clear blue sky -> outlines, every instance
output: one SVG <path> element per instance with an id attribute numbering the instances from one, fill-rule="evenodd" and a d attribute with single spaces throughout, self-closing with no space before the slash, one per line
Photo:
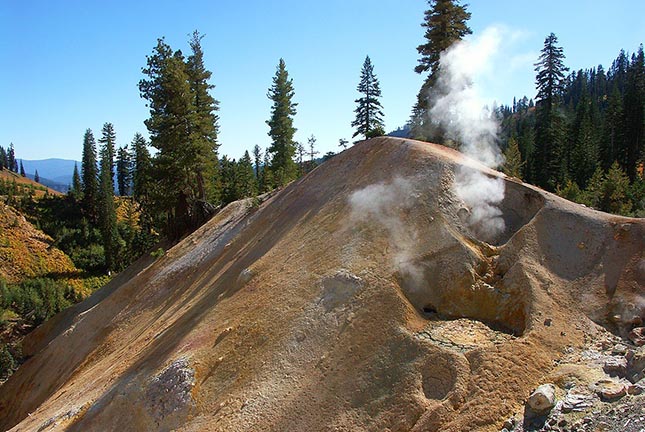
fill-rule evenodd
<path id="1" fill-rule="evenodd" d="M 296 139 L 306 143 L 307 137 L 315 134 L 320 152 L 337 151 L 339 138 L 351 139 L 355 91 L 365 54 L 370 56 L 381 84 L 386 127 L 388 131 L 405 124 L 423 78 L 413 72 L 418 56 L 415 47 L 423 42 L 422 18 L 428 2 L 419 0 L 236 1 L 232 0 L 176 1 L 0 0 L 0 146 L 14 142 L 18 158 L 39 159 L 54 157 L 80 159 L 83 133 L 90 127 L 98 138 L 103 122 L 114 123 L 119 146 L 130 142 L 135 132 L 147 133 L 143 121 L 149 115 L 136 87 L 147 56 L 162 35 L 173 48 L 188 52 L 188 36 L 195 28 L 205 35 L 203 46 L 207 68 L 213 72 L 214 97 L 220 101 L 220 153 L 237 158 L 257 144 L 264 148 L 270 143 L 265 122 L 269 116 L 270 102 L 266 96 L 280 56 L 284 58 L 295 88 L 298 112 L 295 118 Z M 473 14 L 469 24 L 476 35 L 491 25 L 500 25 L 521 36 L 504 45 L 505 50 L 492 68 L 485 89 L 486 97 L 507 105 L 514 96 L 535 96 L 533 64 L 549 32 L 557 34 L 570 69 L 588 68 L 599 64 L 608 67 L 621 48 L 633 53 L 645 39 L 645 1 L 548 0 L 534 1 L 502 0 L 470 0 L 468 10 Z"/>

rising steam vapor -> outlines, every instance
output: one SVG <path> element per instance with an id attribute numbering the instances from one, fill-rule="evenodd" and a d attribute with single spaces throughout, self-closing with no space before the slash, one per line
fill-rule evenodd
<path id="1" fill-rule="evenodd" d="M 496 168 L 504 161 L 497 143 L 498 124 L 482 97 L 478 87 L 478 78 L 491 69 L 491 60 L 500 48 L 503 30 L 493 27 L 485 30 L 479 37 L 458 42 L 442 54 L 440 61 L 440 71 L 436 86 L 429 98 L 431 108 L 429 112 L 431 121 L 445 130 L 446 138 L 459 142 L 461 152 L 491 168 Z M 467 166 L 459 166 L 455 175 L 454 187 L 456 194 L 464 203 L 469 210 L 467 222 L 474 231 L 488 241 L 493 240 L 506 229 L 499 206 L 504 197 L 504 183 L 502 179 L 488 177 L 480 171 Z"/>
<path id="2" fill-rule="evenodd" d="M 394 250 L 392 265 L 402 274 L 415 281 L 422 279 L 422 270 L 414 264 L 413 257 L 415 246 L 418 242 L 418 234 L 412 225 L 401 219 L 401 213 L 413 207 L 419 197 L 414 188 L 412 181 L 398 177 L 387 183 L 380 183 L 367 186 L 352 193 L 349 198 L 349 203 L 351 207 L 350 219 L 353 224 L 364 222 L 376 223 L 388 233 L 389 243 Z"/>

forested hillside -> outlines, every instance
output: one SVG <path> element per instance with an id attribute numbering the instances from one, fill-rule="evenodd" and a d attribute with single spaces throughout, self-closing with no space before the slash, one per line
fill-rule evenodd
<path id="1" fill-rule="evenodd" d="M 566 68 L 563 62 L 554 70 L 549 69 L 554 62 L 548 59 L 556 47 L 557 39 L 548 39 L 543 51 L 544 59 L 538 66 L 539 71 L 562 77 L 558 82 L 559 90 L 552 92 L 548 101 L 544 95 L 537 103 L 525 96 L 513 101 L 512 105 L 499 107 L 497 114 L 501 123 L 501 135 L 506 157 L 505 170 L 524 180 L 558 192 L 562 196 L 607 212 L 639 216 L 645 216 L 645 185 L 643 177 L 645 98 L 645 65 L 642 45 L 631 55 L 621 50 L 618 56 L 607 69 L 601 65 L 587 69 L 574 71 L 565 76 Z M 546 88 L 549 84 L 546 76 L 542 82 L 538 74 L 538 88 Z M 545 149 L 545 142 L 553 143 L 549 148 Z M 565 55 L 560 51 L 562 61 Z"/>

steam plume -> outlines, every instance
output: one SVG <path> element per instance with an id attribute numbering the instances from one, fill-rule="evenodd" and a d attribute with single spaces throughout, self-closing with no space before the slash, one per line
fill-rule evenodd
<path id="1" fill-rule="evenodd" d="M 389 237 L 389 244 L 393 247 L 392 264 L 397 270 L 414 280 L 422 280 L 422 270 L 415 265 L 413 259 L 415 247 L 418 241 L 418 234 L 413 226 L 402 220 L 401 213 L 413 207 L 419 198 L 413 184 L 410 180 L 397 177 L 392 182 L 373 184 L 352 193 L 349 198 L 351 209 L 350 219 L 353 223 L 364 222 L 376 223 L 381 227 L 385 229 Z"/>
<path id="2" fill-rule="evenodd" d="M 495 168 L 504 161 L 497 144 L 498 123 L 482 98 L 477 84 L 478 78 L 491 69 L 491 60 L 499 49 L 503 31 L 494 27 L 485 30 L 478 38 L 460 41 L 442 54 L 440 61 L 439 77 L 430 99 L 430 118 L 433 123 L 442 127 L 448 138 L 460 143 L 462 153 L 480 162 L 488 167 Z M 505 228 L 502 213 L 498 206 L 504 197 L 504 183 L 502 179 L 494 177 L 488 177 L 479 170 L 466 166 L 460 166 L 455 174 L 454 186 L 456 194 L 469 209 L 468 223 L 473 230 L 487 241 L 494 240 Z"/>

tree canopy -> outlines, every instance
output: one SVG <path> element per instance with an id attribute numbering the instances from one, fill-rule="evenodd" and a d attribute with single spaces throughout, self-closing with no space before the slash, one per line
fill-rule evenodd
<path id="1" fill-rule="evenodd" d="M 270 129 L 268 133 L 273 141 L 267 151 L 272 155 L 270 168 L 277 186 L 282 186 L 295 179 L 298 173 L 297 167 L 293 159 L 295 152 L 295 145 L 293 137 L 297 129 L 293 125 L 293 117 L 295 116 L 297 103 L 292 101 L 295 93 L 292 80 L 287 72 L 285 61 L 281 58 L 278 64 L 272 85 L 269 89 L 267 96 L 272 102 L 270 119 L 266 122 Z"/>
<path id="2" fill-rule="evenodd" d="M 429 9 L 425 10 L 422 26 L 426 29 L 424 34 L 425 42 L 417 47 L 419 55 L 418 65 L 413 69 L 420 74 L 429 72 L 417 96 L 417 100 L 413 109 L 411 119 L 411 137 L 422 139 L 431 139 L 432 133 L 429 129 L 428 115 L 429 105 L 428 100 L 438 78 L 441 53 L 473 31 L 466 25 L 472 14 L 467 11 L 467 5 L 460 5 L 459 0 L 428 0 Z"/>
<path id="3" fill-rule="evenodd" d="M 355 111 L 356 117 L 351 126 L 357 128 L 352 137 L 359 135 L 363 135 L 366 139 L 376 136 L 384 135 L 384 128 L 382 106 L 379 100 L 381 93 L 380 85 L 378 79 L 374 73 L 374 69 L 369 56 L 366 56 L 361 72 L 360 80 L 356 90 L 361 94 L 361 98 L 354 100 L 357 104 Z"/>

